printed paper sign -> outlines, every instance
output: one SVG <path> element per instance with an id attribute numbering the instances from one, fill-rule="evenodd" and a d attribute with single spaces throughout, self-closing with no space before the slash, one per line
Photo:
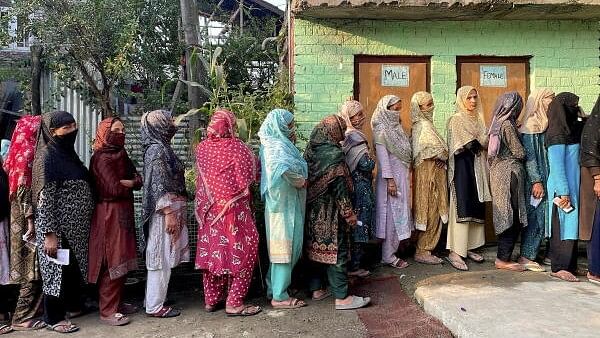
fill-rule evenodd
<path id="1" fill-rule="evenodd" d="M 409 87 L 409 66 L 405 65 L 382 65 L 381 70 L 381 85 L 385 87 Z"/>
<path id="2" fill-rule="evenodd" d="M 480 86 L 485 87 L 507 87 L 507 71 L 506 66 L 502 65 L 480 65 Z"/>

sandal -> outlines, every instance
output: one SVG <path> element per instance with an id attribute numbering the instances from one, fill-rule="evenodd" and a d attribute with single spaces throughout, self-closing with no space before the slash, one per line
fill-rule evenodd
<path id="1" fill-rule="evenodd" d="M 123 326 L 130 323 L 130 319 L 126 316 L 120 313 L 115 313 L 115 314 L 108 318 L 100 318 L 102 322 L 108 325 L 113 326 Z"/>
<path id="2" fill-rule="evenodd" d="M 321 296 L 315 297 L 313 295 L 312 300 L 317 301 L 321 301 L 332 296 L 332 293 L 330 291 L 326 290 L 325 291 L 325 292 L 320 295 Z"/>
<path id="3" fill-rule="evenodd" d="M 349 304 L 345 304 L 335 305 L 335 309 L 338 310 L 349 310 L 358 309 L 364 307 L 369 304 L 371 300 L 370 297 L 366 297 L 352 296 L 352 302 Z"/>
<path id="4" fill-rule="evenodd" d="M 546 270 L 546 269 L 536 262 L 528 262 L 530 263 L 523 264 L 524 268 L 529 271 L 538 272 L 545 272 Z"/>
<path id="5" fill-rule="evenodd" d="M 484 261 L 484 257 L 481 255 L 477 253 L 471 251 L 467 251 L 467 257 L 473 261 L 477 263 L 481 263 Z"/>
<path id="6" fill-rule="evenodd" d="M 597 285 L 600 285 L 600 276 L 598 276 L 594 275 L 589 272 L 588 271 L 587 276 L 588 281 Z"/>
<path id="7" fill-rule="evenodd" d="M 0 335 L 6 334 L 13 331 L 13 328 L 11 326 L 4 324 L 0 324 Z"/>
<path id="8" fill-rule="evenodd" d="M 572 274 L 571 272 L 565 270 L 561 270 L 558 272 L 553 272 L 550 274 L 552 278 L 553 277 L 564 281 L 571 282 L 579 282 L 579 279 Z"/>
<path id="9" fill-rule="evenodd" d="M 160 310 L 155 313 L 149 313 L 145 314 L 149 317 L 160 318 L 170 318 L 179 316 L 181 313 L 180 311 L 175 309 L 171 307 L 165 307 L 163 306 Z"/>
<path id="10" fill-rule="evenodd" d="M 228 312 L 226 311 L 227 316 L 231 317 L 242 316 L 253 316 L 261 312 L 262 308 L 260 306 L 252 305 L 244 305 L 242 309 L 240 311 L 236 312 Z"/>
<path id="11" fill-rule="evenodd" d="M 367 270 L 361 269 L 354 271 L 348 273 L 348 276 L 352 277 L 356 277 L 365 278 L 370 276 L 371 274 L 371 272 Z"/>
<path id="12" fill-rule="evenodd" d="M 467 264 L 463 261 L 459 261 L 451 259 L 450 256 L 446 256 L 445 259 L 447 261 L 451 264 L 451 266 L 460 271 L 467 271 L 469 270 Z"/>
<path id="13" fill-rule="evenodd" d="M 225 301 L 222 300 L 213 305 L 205 304 L 205 311 L 211 313 L 221 309 L 225 307 Z"/>
<path id="14" fill-rule="evenodd" d="M 12 328 L 16 331 L 30 331 L 37 330 L 47 327 L 46 323 L 40 320 L 30 320 L 26 322 L 24 322 L 28 324 L 22 325 L 25 323 L 15 324 L 13 324 Z"/>
<path id="15" fill-rule="evenodd" d="M 303 307 L 308 305 L 303 301 L 293 297 L 291 297 L 286 300 L 278 303 L 282 303 L 278 305 L 273 304 L 274 300 L 270 302 L 272 306 L 274 309 L 295 309 Z"/>
<path id="16" fill-rule="evenodd" d="M 397 257 L 393 263 L 390 263 L 387 265 L 396 269 L 403 269 L 409 266 L 409 263 Z"/>
<path id="17" fill-rule="evenodd" d="M 495 263 L 495 268 L 501 270 L 505 270 L 519 272 L 523 272 L 527 270 L 524 266 L 518 263 L 514 262 L 506 264 L 507 263 L 501 264 Z"/>
<path id="18" fill-rule="evenodd" d="M 51 325 L 45 326 L 48 330 L 60 333 L 71 333 L 75 332 L 79 330 L 79 327 L 76 326 L 69 321 L 61 321 L 61 322 Z"/>
<path id="19" fill-rule="evenodd" d="M 427 255 L 415 255 L 414 258 L 415 261 L 422 264 L 433 265 L 437 265 L 442 263 L 443 261 L 442 259 L 434 255 L 429 254 Z"/>
<path id="20" fill-rule="evenodd" d="M 121 303 L 121 304 L 118 309 L 118 312 L 125 315 L 130 315 L 139 312 L 139 307 L 129 303 Z"/>

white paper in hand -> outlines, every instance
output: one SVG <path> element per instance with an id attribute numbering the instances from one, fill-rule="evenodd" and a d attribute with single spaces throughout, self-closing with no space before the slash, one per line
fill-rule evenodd
<path id="1" fill-rule="evenodd" d="M 54 264 L 63 265 L 69 265 L 69 249 L 58 249 L 57 252 L 57 257 L 55 258 L 49 257 L 49 261 L 56 263 Z"/>
<path id="2" fill-rule="evenodd" d="M 530 205 L 534 207 L 535 208 L 537 208 L 540 203 L 541 203 L 542 199 L 542 198 L 537 199 L 532 195 L 531 194 L 530 201 Z"/>

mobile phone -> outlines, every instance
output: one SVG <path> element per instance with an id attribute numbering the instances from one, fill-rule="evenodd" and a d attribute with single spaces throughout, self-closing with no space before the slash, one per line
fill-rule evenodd
<path id="1" fill-rule="evenodd" d="M 570 206 L 566 208 L 560 208 L 559 204 L 560 204 L 561 200 L 560 197 L 556 197 L 553 199 L 553 203 L 556 205 L 562 210 L 566 213 L 568 213 L 572 212 L 575 208 L 571 205 Z"/>

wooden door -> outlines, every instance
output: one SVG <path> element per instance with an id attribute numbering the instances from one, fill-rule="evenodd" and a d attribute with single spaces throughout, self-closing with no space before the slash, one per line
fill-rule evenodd
<path id="1" fill-rule="evenodd" d="M 364 106 L 368 121 L 365 125 L 364 131 L 369 140 L 372 141 L 371 118 L 379 100 L 385 95 L 394 94 L 402 99 L 401 121 L 403 127 L 410 136 L 411 125 L 410 114 L 410 100 L 413 94 L 418 91 L 428 91 L 430 80 L 430 57 L 403 57 L 355 56 L 355 62 L 354 97 Z"/>
<path id="2" fill-rule="evenodd" d="M 529 93 L 529 57 L 483 57 L 475 56 L 473 57 L 457 57 L 457 61 L 458 87 L 469 85 L 478 89 L 479 95 L 482 101 L 486 124 L 489 128 L 492 118 L 492 112 L 497 98 L 504 93 L 510 91 L 517 91 L 522 97 L 525 102 Z"/>
<path id="3" fill-rule="evenodd" d="M 482 102 L 486 126 L 489 127 L 492 119 L 493 110 L 497 98 L 504 93 L 510 91 L 517 91 L 522 97 L 525 102 L 529 93 L 529 61 L 530 57 L 492 57 L 470 56 L 468 57 L 457 57 L 457 73 L 458 77 L 457 88 L 462 86 L 469 85 L 477 88 L 480 97 Z M 495 242 L 496 238 L 493 224 L 491 203 L 486 203 L 486 222 L 485 226 L 486 234 L 486 242 Z"/>

